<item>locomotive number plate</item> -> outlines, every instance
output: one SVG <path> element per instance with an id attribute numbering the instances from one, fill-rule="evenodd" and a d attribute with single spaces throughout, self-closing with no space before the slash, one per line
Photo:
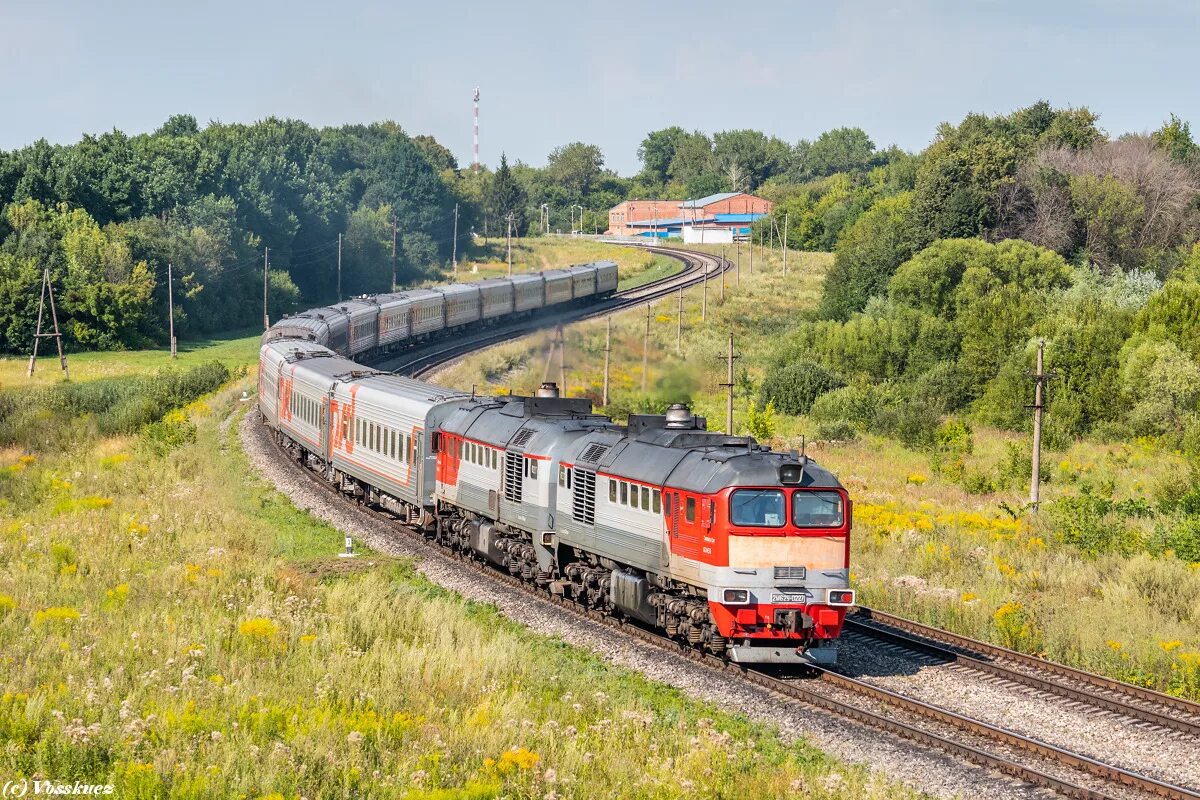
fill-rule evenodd
<path id="1" fill-rule="evenodd" d="M 810 598 L 806 593 L 796 594 L 773 593 L 771 596 L 771 603 L 806 603 Z"/>

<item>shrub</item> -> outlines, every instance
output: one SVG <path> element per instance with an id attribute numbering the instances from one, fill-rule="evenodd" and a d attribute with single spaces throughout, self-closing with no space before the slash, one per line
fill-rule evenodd
<path id="1" fill-rule="evenodd" d="M 787 414 L 800 415 L 808 413 L 817 397 L 832 390 L 844 386 L 845 382 L 838 376 L 820 365 L 810 362 L 800 361 L 775 365 L 763 381 L 761 403 L 773 403 L 775 408 Z"/>
<path id="2" fill-rule="evenodd" d="M 1166 523 L 1164 540 L 1166 547 L 1173 551 L 1178 558 L 1190 563 L 1200 562 L 1200 515 L 1187 515 L 1176 521 Z"/>
<path id="3" fill-rule="evenodd" d="M 1131 554 L 1141 548 L 1140 535 L 1127 524 L 1130 518 L 1148 516 L 1151 512 L 1149 505 L 1141 500 L 1113 501 L 1110 496 L 1099 494 L 1090 486 L 1084 486 L 1078 496 L 1057 498 L 1050 506 L 1050 515 L 1057 537 L 1062 541 L 1090 554 L 1109 552 Z"/>
<path id="4" fill-rule="evenodd" d="M 747 427 L 750 435 L 760 442 L 768 441 L 774 437 L 776 429 L 776 414 L 773 402 L 767 402 L 764 409 L 760 411 L 755 404 L 751 404 L 747 417 Z"/>
<path id="5" fill-rule="evenodd" d="M 882 406 L 871 423 L 870 430 L 877 434 L 895 437 L 908 447 L 915 449 L 928 449 L 934 445 L 939 418 L 935 410 L 915 401 L 903 401 L 896 404 Z"/>
<path id="6" fill-rule="evenodd" d="M 931 463 L 934 469 L 956 479 L 961 477 L 965 468 L 965 457 L 973 451 L 973 435 L 970 427 L 960 420 L 947 420 L 937 430 L 934 437 L 934 445 Z"/>
<path id="7" fill-rule="evenodd" d="M 964 407 L 972 400 L 970 383 L 961 373 L 953 362 L 941 361 L 920 375 L 913 384 L 912 393 L 915 400 L 934 406 L 941 413 L 951 413 Z"/>
<path id="8" fill-rule="evenodd" d="M 878 412 L 883 398 L 883 393 L 880 388 L 870 385 L 850 385 L 824 393 L 815 399 L 810 411 L 810 418 L 819 423 L 845 423 L 855 425 L 863 429 L 869 426 Z"/>
<path id="9" fill-rule="evenodd" d="M 834 420 L 819 423 L 815 428 L 814 435 L 817 440 L 828 441 L 853 441 L 857 435 L 856 427 L 848 420 Z"/>

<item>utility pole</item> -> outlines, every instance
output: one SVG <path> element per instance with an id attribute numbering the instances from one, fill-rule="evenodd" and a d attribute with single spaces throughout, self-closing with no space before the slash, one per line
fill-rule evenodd
<path id="1" fill-rule="evenodd" d="M 473 159 L 472 170 L 477 173 L 480 169 L 479 146 L 479 112 L 480 90 L 476 86 L 473 96 Z"/>
<path id="2" fill-rule="evenodd" d="M 1032 460 L 1032 469 L 1030 495 L 1030 505 L 1035 513 L 1039 510 L 1040 496 L 1040 453 L 1042 433 L 1043 404 L 1043 396 L 1044 384 L 1048 376 L 1044 373 L 1044 340 L 1039 339 L 1036 364 L 1035 379 L 1034 418 Z"/>
<path id="3" fill-rule="evenodd" d="M 342 274 L 342 245 L 343 233 L 338 233 L 337 258 L 337 294 L 338 302 L 341 302 L 342 298 L 342 284 L 341 280 Z"/>
<path id="4" fill-rule="evenodd" d="M 677 338 L 676 347 L 677 355 L 682 355 L 682 322 L 683 300 L 683 290 L 681 286 L 677 294 L 678 301 L 677 308 Z"/>
<path id="5" fill-rule="evenodd" d="M 610 365 L 611 343 L 611 314 L 606 317 L 606 329 L 604 354 L 604 373 L 603 384 L 602 405 L 607 407 L 609 403 L 609 385 Z"/>
<path id="6" fill-rule="evenodd" d="M 40 292 L 38 317 L 30 362 L 28 367 L 27 376 L 31 378 L 35 369 L 38 346 L 41 338 L 55 338 L 61 367 L 65 377 L 69 379 L 69 372 L 65 355 L 63 350 L 61 333 L 58 324 L 52 284 L 50 280 L 49 268 L 45 268 L 43 274 L 43 281 Z M 52 317 L 54 333 L 42 333 L 42 327 L 45 303 L 48 294 Z"/>
<path id="7" fill-rule="evenodd" d="M 267 301 L 268 297 L 268 281 L 269 259 L 269 247 L 264 247 L 263 278 L 263 307 L 264 331 L 270 328 Z"/>
<path id="8" fill-rule="evenodd" d="M 648 361 L 649 340 L 650 335 L 651 306 L 648 302 L 646 309 L 645 326 L 641 383 L 641 392 L 645 394 L 647 387 Z"/>
<path id="9" fill-rule="evenodd" d="M 168 293 L 169 315 L 169 338 L 171 357 L 174 360 L 177 356 L 176 339 L 174 333 L 173 308 L 173 292 L 172 269 L 172 265 L 169 261 L 168 266 Z"/>
<path id="10" fill-rule="evenodd" d="M 785 216 L 782 240 L 783 254 L 783 275 L 787 277 L 787 270 L 788 248 L 787 242 L 788 236 L 788 212 L 785 210 Z"/>
<path id="11" fill-rule="evenodd" d="M 727 389 L 726 426 L 726 435 L 733 436 L 734 395 L 734 361 L 736 357 L 734 349 L 734 338 L 731 331 L 728 338 L 728 346 L 726 358 L 727 366 L 727 381 L 718 385 Z"/>
<path id="12" fill-rule="evenodd" d="M 393 218 L 392 226 L 393 230 L 391 256 L 392 266 L 391 289 L 394 293 L 396 286 L 397 245 L 398 225 Z"/>
<path id="13" fill-rule="evenodd" d="M 507 216 L 507 233 L 506 237 L 507 245 L 507 264 L 508 276 L 512 277 L 512 259 L 511 242 L 513 218 L 514 216 L 511 211 Z"/>
<path id="14" fill-rule="evenodd" d="M 566 378 L 565 351 L 565 336 L 563 327 L 559 325 L 557 331 L 559 347 L 559 373 L 560 396 L 565 397 L 568 395 L 568 388 Z"/>
<path id="15" fill-rule="evenodd" d="M 456 203 L 454 210 L 454 223 L 453 230 L 452 253 L 452 264 L 453 274 L 457 276 L 457 237 L 459 210 L 458 203 Z"/>

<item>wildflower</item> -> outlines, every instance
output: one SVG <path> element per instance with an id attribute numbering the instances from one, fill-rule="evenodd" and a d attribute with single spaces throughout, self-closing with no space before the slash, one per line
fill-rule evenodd
<path id="1" fill-rule="evenodd" d="M 117 602 L 122 602 L 126 600 L 129 594 L 130 588 L 128 583 L 122 583 L 106 591 L 106 600 Z"/>
<path id="2" fill-rule="evenodd" d="M 78 507 L 84 509 L 101 509 L 110 507 L 113 502 L 113 498 L 98 496 L 89 496 L 80 499 L 78 502 Z"/>
<path id="3" fill-rule="evenodd" d="M 1123 645 L 1121 642 L 1114 640 L 1107 640 L 1106 645 L 1115 652 L 1119 652 L 1123 649 Z"/>
<path id="4" fill-rule="evenodd" d="M 53 623 L 61 623 L 68 625 L 79 620 L 81 616 L 79 611 L 71 607 L 49 607 L 49 608 L 35 612 L 34 624 Z"/>
<path id="5" fill-rule="evenodd" d="M 978 596 L 972 592 L 968 591 L 964 591 L 962 594 L 960 599 L 962 603 L 970 603 L 974 602 L 978 600 Z"/>
<path id="6" fill-rule="evenodd" d="M 906 483 L 919 486 L 923 484 L 927 481 L 927 476 L 920 473 L 910 473 L 906 479 Z"/>
<path id="7" fill-rule="evenodd" d="M 1168 641 L 1161 641 L 1159 646 L 1164 652 L 1169 653 L 1181 647 L 1183 643 L 1181 640 L 1172 640 Z"/>
<path id="8" fill-rule="evenodd" d="M 5 594 L 0 594 L 0 612 L 6 613 L 16 609 L 17 605 L 16 601 L 12 596 Z"/>
<path id="9" fill-rule="evenodd" d="M 220 674 L 214 674 L 209 677 L 209 681 L 215 685 L 220 686 L 225 683 L 225 678 Z"/>
<path id="10" fill-rule="evenodd" d="M 278 627 L 272 620 L 265 618 L 254 618 L 239 623 L 239 633 L 251 639 L 260 639 L 264 640 L 273 638 L 278 631 Z"/>
<path id="11" fill-rule="evenodd" d="M 315 634 L 305 634 L 300 637 L 300 642 L 307 644 L 315 641 L 317 637 Z"/>

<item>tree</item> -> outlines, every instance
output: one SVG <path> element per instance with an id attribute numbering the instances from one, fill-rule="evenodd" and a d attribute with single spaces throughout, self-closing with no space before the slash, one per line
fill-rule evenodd
<path id="1" fill-rule="evenodd" d="M 440 144 L 434 137 L 427 135 L 419 135 L 413 138 L 413 143 L 430 164 L 436 172 L 440 173 L 446 170 L 458 170 L 458 165 L 456 159 L 449 149 Z"/>
<path id="2" fill-rule="evenodd" d="M 871 168 L 876 147 L 864 130 L 856 128 L 839 128 L 824 132 L 810 145 L 804 148 L 804 172 L 815 177 L 827 176 L 839 172 L 860 172 Z"/>
<path id="3" fill-rule="evenodd" d="M 716 133 L 713 138 L 712 156 L 733 191 L 752 191 L 769 178 L 783 170 L 790 152 L 787 145 L 779 139 L 767 136 L 759 131 L 744 129 Z"/>
<path id="4" fill-rule="evenodd" d="M 1172 158 L 1179 162 L 1187 164 L 1193 164 L 1200 160 L 1200 149 L 1194 141 L 1190 132 L 1190 125 L 1172 113 L 1168 121 L 1152 135 L 1152 140 L 1155 146 L 1163 150 Z"/>
<path id="5" fill-rule="evenodd" d="M 587 197 L 597 184 L 603 169 L 604 161 L 602 152 L 598 146 L 575 142 L 557 148 L 550 153 L 545 171 L 548 178 L 563 187 L 572 198 L 579 200 Z"/>
<path id="6" fill-rule="evenodd" d="M 688 135 L 682 127 L 673 126 L 661 130 L 649 132 L 638 148 L 637 155 L 643 166 L 640 177 L 644 181 L 654 184 L 665 184 L 668 180 L 670 167 L 680 145 Z"/>
<path id="7" fill-rule="evenodd" d="M 831 319 L 847 319 L 852 313 L 862 310 L 870 297 L 884 290 L 894 271 L 918 249 L 919 240 L 913 215 L 913 193 L 903 193 L 879 201 L 841 234 L 836 247 L 834 264 L 826 277 L 821 306 L 822 315 Z"/>
<path id="8" fill-rule="evenodd" d="M 496 231 L 505 230 L 509 215 L 513 215 L 513 231 L 518 234 L 526 228 L 526 215 L 527 196 L 525 188 L 516 181 L 506 159 L 506 155 L 502 153 L 500 165 L 494 175 L 488 194 L 488 209 L 490 217 L 496 221 Z"/>

